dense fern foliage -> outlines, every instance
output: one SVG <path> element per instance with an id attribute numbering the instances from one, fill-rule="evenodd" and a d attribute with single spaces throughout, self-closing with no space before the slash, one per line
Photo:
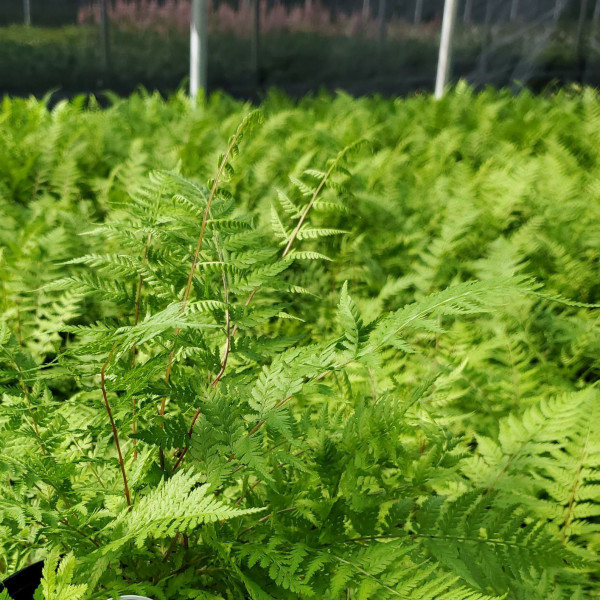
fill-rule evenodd
<path id="1" fill-rule="evenodd" d="M 166 100 L 141 93 L 102 110 L 82 97 L 48 110 L 43 101 L 5 99 L 1 108 L 0 167 L 0 572 L 8 574 L 36 560 L 46 559 L 39 600 L 103 599 L 129 591 L 160 600 L 274 598 L 469 600 L 572 600 L 599 597 L 600 491 L 599 375 L 600 371 L 600 163 L 595 145 L 600 133 L 599 96 L 591 90 L 570 90 L 548 98 L 489 91 L 478 94 L 461 85 L 441 102 L 419 97 L 401 101 L 320 96 L 295 103 L 273 93 L 258 111 L 219 95 L 193 105 L 183 94 Z"/>

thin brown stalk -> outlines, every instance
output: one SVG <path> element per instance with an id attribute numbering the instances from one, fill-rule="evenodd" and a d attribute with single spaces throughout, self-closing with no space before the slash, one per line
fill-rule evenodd
<path id="1" fill-rule="evenodd" d="M 338 161 L 336 159 L 332 164 L 315 191 L 309 202 L 303 211 L 298 222 L 291 235 L 282 255 L 282 259 L 286 257 L 290 251 L 293 244 L 309 212 L 321 191 L 325 185 L 331 174 L 337 165 Z"/>
<path id="2" fill-rule="evenodd" d="M 228 307 L 225 312 L 226 324 L 226 340 L 224 353 L 224 357 L 219 371 L 212 383 L 212 388 L 216 387 L 224 374 L 226 369 L 231 346 L 230 314 Z"/>
<path id="3" fill-rule="evenodd" d="M 183 296 L 181 302 L 181 312 L 184 312 L 188 302 L 191 291 L 193 280 L 202 246 L 211 207 L 231 153 L 239 137 L 239 130 L 233 137 L 219 166 L 211 188 L 205 209 L 203 215 L 200 232 L 189 273 Z M 172 365 L 175 351 L 171 351 L 168 359 L 165 377 L 166 384 L 169 383 L 172 370 Z M 165 415 L 166 407 L 166 397 L 162 397 L 160 412 L 161 416 Z M 176 328 L 175 335 L 177 336 L 180 330 Z"/>
<path id="4" fill-rule="evenodd" d="M 170 544 L 162 560 L 163 563 L 166 563 L 175 548 L 180 536 L 180 532 L 177 532 Z"/>
<path id="5" fill-rule="evenodd" d="M 224 255 L 218 244 L 217 240 L 215 235 L 215 244 L 221 265 L 221 270 L 224 294 L 224 300 L 226 307 L 225 311 L 226 327 L 226 339 L 224 355 L 220 370 L 212 382 L 212 388 L 216 387 L 224 374 L 226 369 L 231 346 L 231 325 L 229 305 L 229 287 L 226 272 L 224 266 Z"/>
<path id="6" fill-rule="evenodd" d="M 229 146 L 220 166 L 211 190 L 207 206 L 204 213 L 199 242 L 194 257 L 193 265 L 188 278 L 188 285 L 184 294 L 184 307 L 188 296 L 204 233 L 204 229 L 211 203 L 217 188 L 218 182 L 230 153 L 237 140 L 237 133 Z M 333 171 L 342 155 L 339 155 L 327 171 L 301 215 L 299 220 L 282 254 L 282 259 L 287 256 L 309 212 Z M 231 347 L 231 340 L 235 335 L 238 329 L 237 323 L 230 331 L 231 324 L 229 310 L 226 308 L 226 324 L 227 336 L 223 361 L 219 372 L 213 381 L 211 386 L 216 387 L 223 376 L 225 372 Z M 188 451 L 188 447 L 182 449 L 174 466 L 174 471 L 179 467 Z M 249 305 L 260 288 L 256 287 L 249 295 L 245 302 L 245 306 Z M 247 436 L 252 436 L 264 425 L 264 421 L 259 421 Z M 193 417 L 189 435 L 191 437 L 195 423 L 198 417 L 200 409 L 198 409 Z M 222 270 L 226 300 L 228 306 L 228 290 L 225 272 Z M 170 368 L 172 361 L 173 353 L 171 353 L 167 367 L 167 384 L 170 374 Z M 292 397 L 288 396 L 278 403 L 275 408 L 279 408 Z M 164 412 L 166 399 L 164 397 L 161 406 L 161 416 Z M 223 259 L 219 249 L 219 259 L 223 264 Z M 325 376 L 329 372 L 325 372 L 319 379 Z M 164 457 L 160 464 L 163 465 Z M 234 454 L 229 460 L 233 460 Z"/>
<path id="7" fill-rule="evenodd" d="M 295 240 L 303 224 L 307 217 L 309 212 L 336 166 L 338 162 L 336 159 L 323 178 L 301 215 L 299 221 L 294 229 L 282 254 L 282 259 L 288 255 Z M 256 287 L 251 292 L 245 302 L 245 306 L 249 305 L 260 288 Z M 234 337 L 238 329 L 238 325 L 235 325 L 232 330 L 231 337 Z"/>
<path id="8" fill-rule="evenodd" d="M 21 347 L 23 346 L 22 331 L 22 325 L 21 320 L 20 307 L 19 309 L 20 302 L 17 301 L 17 341 L 19 346 Z"/>
<path id="9" fill-rule="evenodd" d="M 239 131 L 233 137 L 220 164 L 211 189 L 203 215 L 200 233 L 189 274 L 188 279 L 182 300 L 182 310 L 184 310 L 190 294 L 193 278 L 201 249 L 212 204 L 225 169 L 232 151 L 237 142 L 239 135 Z"/>
<path id="10" fill-rule="evenodd" d="M 105 377 L 106 369 L 113 355 L 116 348 L 116 343 L 112 349 L 107 359 L 103 365 L 101 371 L 101 389 L 106 409 L 110 422 L 114 441 L 117 449 L 120 467 L 123 479 L 125 496 L 128 506 L 131 506 L 130 494 L 125 467 L 124 461 L 119 440 L 118 432 L 116 426 L 113 416 L 112 410 L 108 399 L 105 382 Z"/>
<path id="11" fill-rule="evenodd" d="M 249 306 L 249 305 L 259 289 L 257 286 L 249 295 L 244 304 L 245 307 Z M 236 323 L 233 328 L 231 335 L 233 338 L 238 330 L 238 326 Z"/>
<path id="12" fill-rule="evenodd" d="M 173 468 L 173 472 L 175 472 L 179 467 L 186 455 L 189 447 L 187 446 L 180 450 L 177 460 L 174 465 Z"/>

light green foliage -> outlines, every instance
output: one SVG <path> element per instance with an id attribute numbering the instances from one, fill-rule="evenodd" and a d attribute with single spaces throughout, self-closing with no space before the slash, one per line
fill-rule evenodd
<path id="1" fill-rule="evenodd" d="M 0 116 L 6 133 L 0 140 L 0 245 L 0 570 L 8 573 L 39 558 L 48 558 L 38 599 L 104 599 L 128 591 L 161 600 L 192 598 L 250 599 L 573 600 L 599 597 L 600 434 L 598 426 L 599 322 L 600 278 L 600 167 L 593 141 L 600 136 L 599 96 L 591 90 L 566 91 L 549 98 L 489 91 L 477 94 L 462 85 L 438 103 L 422 96 L 402 101 L 320 96 L 296 104 L 272 93 L 258 112 L 219 95 L 195 105 L 181 94 L 166 100 L 142 93 L 100 110 L 93 100 L 61 103 L 51 111 L 35 100 L 4 100 Z"/>
<path id="2" fill-rule="evenodd" d="M 55 551 L 47 557 L 43 570 L 41 586 L 41 590 L 36 591 L 35 600 L 82 600 L 85 596 L 87 585 L 83 584 L 75 585 L 72 584 L 73 575 L 76 562 L 74 556 L 70 553 L 59 560 L 58 552 Z"/>

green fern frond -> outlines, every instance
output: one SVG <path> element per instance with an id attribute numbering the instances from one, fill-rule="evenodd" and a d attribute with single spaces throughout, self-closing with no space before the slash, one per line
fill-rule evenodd
<path id="1" fill-rule="evenodd" d="M 138 548 L 143 547 L 149 537 L 158 538 L 172 537 L 179 532 L 192 532 L 202 524 L 213 523 L 260 512 L 263 508 L 252 508 L 244 509 L 228 505 L 214 496 L 205 485 L 200 484 L 201 476 L 180 470 L 169 479 L 165 479 L 149 493 L 139 498 L 134 504 L 132 509 L 125 508 L 107 528 L 112 531 L 118 531 L 118 537 L 100 551 L 104 554 L 114 553 L 132 540 Z"/>

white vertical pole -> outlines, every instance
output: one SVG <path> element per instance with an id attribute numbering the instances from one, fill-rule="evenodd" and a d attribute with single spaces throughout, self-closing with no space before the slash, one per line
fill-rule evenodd
<path id="1" fill-rule="evenodd" d="M 576 35 L 576 47 L 580 50 L 583 36 L 588 5 L 588 0 L 581 0 L 580 5 L 580 11 Z"/>
<path id="2" fill-rule="evenodd" d="M 519 0 L 512 0 L 512 2 L 510 12 L 510 21 L 514 21 L 516 20 L 518 16 L 519 6 Z"/>
<path id="3" fill-rule="evenodd" d="M 107 76 L 110 69 L 110 40 L 108 6 L 107 7 L 108 0 L 100 0 L 101 24 L 101 36 L 102 66 L 105 76 Z"/>
<path id="4" fill-rule="evenodd" d="M 435 89 L 435 98 L 439 99 L 444 95 L 444 91 L 450 75 L 452 46 L 452 41 L 458 6 L 458 0 L 445 0 L 439 54 L 436 82 Z"/>
<path id="5" fill-rule="evenodd" d="M 463 19 L 466 24 L 471 24 L 472 2 L 472 0 L 466 0 L 464 11 Z"/>
<path id="6" fill-rule="evenodd" d="M 362 16 L 364 20 L 365 20 L 369 19 L 371 15 L 370 0 L 363 0 Z"/>
<path id="7" fill-rule="evenodd" d="M 207 80 L 207 30 L 206 23 L 207 17 L 206 13 L 207 11 L 206 0 L 192 0 L 192 9 L 190 31 L 190 96 L 195 99 L 200 89 L 206 90 Z"/>
<path id="8" fill-rule="evenodd" d="M 380 47 L 382 47 L 386 37 L 386 0 L 379 0 L 378 18 L 379 20 L 379 39 Z"/>
<path id="9" fill-rule="evenodd" d="M 416 0 L 414 18 L 414 23 L 416 24 L 420 24 L 422 20 L 423 6 L 423 1 L 425 0 Z"/>
<path id="10" fill-rule="evenodd" d="M 559 20 L 561 12 L 563 8 L 563 4 L 562 0 L 555 0 L 553 18 L 554 22 L 556 22 Z"/>
<path id="11" fill-rule="evenodd" d="M 31 11 L 30 0 L 23 0 L 24 22 L 26 26 L 30 26 L 31 24 Z"/>

